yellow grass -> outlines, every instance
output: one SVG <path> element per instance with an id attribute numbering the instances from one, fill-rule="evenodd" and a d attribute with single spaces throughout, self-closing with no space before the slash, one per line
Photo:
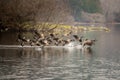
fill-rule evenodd
<path id="1" fill-rule="evenodd" d="M 55 28 L 54 30 L 58 31 L 63 30 L 67 31 L 68 30 L 72 30 L 75 31 L 73 30 L 86 31 L 104 31 L 108 32 L 111 30 L 106 27 L 101 27 L 97 26 L 93 27 L 89 26 L 74 26 L 59 24 L 45 23 L 37 23 L 37 24 L 33 26 L 29 23 L 24 23 L 23 26 L 23 28 L 27 28 L 25 29 L 30 28 L 41 29 L 45 28 L 43 29 L 48 29 L 46 28 L 50 29 Z"/>

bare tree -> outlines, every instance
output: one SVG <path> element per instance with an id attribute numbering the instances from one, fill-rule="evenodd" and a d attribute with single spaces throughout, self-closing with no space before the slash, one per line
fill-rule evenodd
<path id="1" fill-rule="evenodd" d="M 1 0 L 0 3 L 0 25 L 7 26 L 7 27 L 20 28 L 24 26 L 24 23 L 31 23 L 31 26 L 33 26 L 37 24 L 38 23 L 48 22 L 51 23 L 70 23 L 74 21 L 74 20 L 70 13 L 70 10 L 67 3 L 65 2 L 68 0 L 51 0 L 53 1 L 47 0 Z M 45 26 L 42 24 L 41 28 L 45 29 Z"/>

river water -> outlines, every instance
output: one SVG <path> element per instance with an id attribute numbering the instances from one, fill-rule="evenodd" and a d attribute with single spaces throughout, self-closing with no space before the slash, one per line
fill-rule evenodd
<path id="1" fill-rule="evenodd" d="M 87 32 L 81 33 L 86 37 L 92 39 L 94 38 L 98 40 L 97 41 L 90 51 L 85 50 L 85 51 L 79 49 L 73 48 L 52 47 L 47 47 L 41 50 L 38 46 L 38 48 L 23 48 L 19 47 L 9 48 L 0 48 L 0 80 L 120 80 L 120 36 L 119 38 L 120 30 L 120 25 L 108 25 L 108 27 L 112 30 L 109 32 L 99 31 Z M 4 41 L 6 42 L 8 41 L 3 39 L 3 35 L 6 36 L 11 34 L 1 34 L 0 37 L 1 40 L 0 41 Z"/>

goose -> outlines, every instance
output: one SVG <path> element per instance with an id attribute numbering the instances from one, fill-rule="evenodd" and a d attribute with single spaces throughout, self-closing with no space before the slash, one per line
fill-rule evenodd
<path id="1" fill-rule="evenodd" d="M 64 37 L 69 36 L 72 34 L 72 31 L 69 32 L 64 34 L 63 36 L 66 36 Z"/>
<path id="2" fill-rule="evenodd" d="M 40 34 L 37 30 L 34 30 L 34 33 L 38 38 Z"/>
<path id="3" fill-rule="evenodd" d="M 64 43 L 62 39 L 60 38 L 58 41 L 58 45 L 61 45 L 62 47 L 63 43 Z"/>
<path id="4" fill-rule="evenodd" d="M 70 39 L 66 39 L 68 40 L 64 40 L 64 46 L 71 47 L 76 46 L 74 44 L 74 40 Z"/>
<path id="5" fill-rule="evenodd" d="M 78 35 L 73 35 L 73 36 L 77 41 L 79 39 Z"/>
<path id="6" fill-rule="evenodd" d="M 83 36 L 79 37 L 77 36 L 79 35 L 73 35 L 73 37 L 74 37 L 76 41 L 80 42 L 81 45 L 83 41 Z"/>
<path id="7" fill-rule="evenodd" d="M 49 37 L 45 39 L 47 40 L 49 44 L 52 44 L 53 41 L 51 37 Z"/>
<path id="8" fill-rule="evenodd" d="M 23 36 L 20 34 L 18 34 L 18 41 L 29 42 L 30 42 L 30 39 L 28 39 L 24 36 Z"/>
<path id="9" fill-rule="evenodd" d="M 40 36 L 40 38 L 44 39 L 45 37 L 46 36 L 42 33 L 38 36 Z"/>
<path id="10" fill-rule="evenodd" d="M 46 36 L 42 33 L 40 33 L 36 30 L 34 30 L 34 34 L 35 34 L 34 38 L 37 39 L 41 38 L 44 39 L 45 37 Z"/>
<path id="11" fill-rule="evenodd" d="M 48 46 L 49 44 L 47 40 L 43 40 L 43 44 L 44 46 Z"/>
<path id="12" fill-rule="evenodd" d="M 26 39 L 26 37 L 24 35 L 23 38 L 21 34 L 18 34 L 18 38 L 17 41 L 20 42 L 21 42 L 21 46 L 23 47 L 25 42 L 30 42 L 30 39 Z"/>
<path id="13" fill-rule="evenodd" d="M 79 44 L 79 43 L 74 41 L 69 43 L 64 46 L 69 47 L 70 47 L 78 49 L 82 49 L 80 50 L 84 49 L 83 50 L 85 49 L 90 50 L 92 45 L 94 44 L 94 40 L 90 40 L 88 41 L 84 41 L 83 44 Z"/>
<path id="14" fill-rule="evenodd" d="M 77 36 L 79 35 L 74 35 L 72 36 L 76 39 L 74 40 L 79 40 L 77 41 L 82 42 L 82 40 L 83 36 L 79 37 Z"/>
<path id="15" fill-rule="evenodd" d="M 55 37 L 55 34 L 52 33 L 48 34 L 52 37 Z"/>
<path id="16" fill-rule="evenodd" d="M 86 47 L 91 47 L 94 43 L 95 45 L 95 41 L 97 40 L 93 40 L 85 39 L 85 41 L 83 43 L 83 47 L 88 46 Z"/>

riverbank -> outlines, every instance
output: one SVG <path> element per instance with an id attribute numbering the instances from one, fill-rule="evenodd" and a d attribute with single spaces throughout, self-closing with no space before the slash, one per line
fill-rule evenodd
<path id="1" fill-rule="evenodd" d="M 36 30 L 44 33 L 45 32 L 60 32 L 63 31 L 61 32 L 75 31 L 105 31 L 109 32 L 111 30 L 103 26 L 88 25 L 86 26 L 87 25 L 83 26 L 85 25 L 80 26 L 80 25 L 75 26 L 60 24 L 46 23 L 38 23 L 34 25 L 30 23 L 25 23 L 23 24 L 22 24 L 18 27 L 13 27 L 9 26 L 11 27 L 7 27 L 1 26 L 0 28 L 0 32 L 12 31 L 19 32 L 19 31 L 23 32 L 27 32 L 28 30 L 28 32 L 35 31 Z"/>
<path id="2" fill-rule="evenodd" d="M 21 28 L 4 28 L 4 30 L 0 30 L 1 35 L 0 36 L 1 39 L 0 42 L 1 45 L 21 45 L 22 43 L 22 42 L 26 43 L 23 45 L 31 45 L 31 42 L 26 42 L 28 41 L 26 40 L 30 41 L 29 40 L 31 41 L 31 39 L 33 43 L 39 45 L 37 42 L 42 34 L 43 35 L 44 35 L 45 40 L 47 40 L 48 41 L 50 37 L 51 34 L 55 36 L 55 38 L 59 38 L 57 39 L 62 40 L 68 41 L 73 39 L 73 35 L 76 35 L 80 37 L 81 36 L 85 36 L 80 33 L 82 33 L 92 31 L 103 31 L 108 32 L 111 30 L 106 27 L 95 26 L 91 25 L 93 26 L 74 26 L 59 24 L 44 23 L 35 25 L 33 27 L 31 24 L 27 24 L 27 23 Z M 55 44 L 57 45 L 54 41 L 51 45 Z M 21 41 L 22 40 L 24 39 L 26 41 Z M 22 37 L 19 37 L 20 36 Z M 53 40 L 53 37 L 52 38 Z M 19 41 L 20 39 L 20 42 Z"/>

